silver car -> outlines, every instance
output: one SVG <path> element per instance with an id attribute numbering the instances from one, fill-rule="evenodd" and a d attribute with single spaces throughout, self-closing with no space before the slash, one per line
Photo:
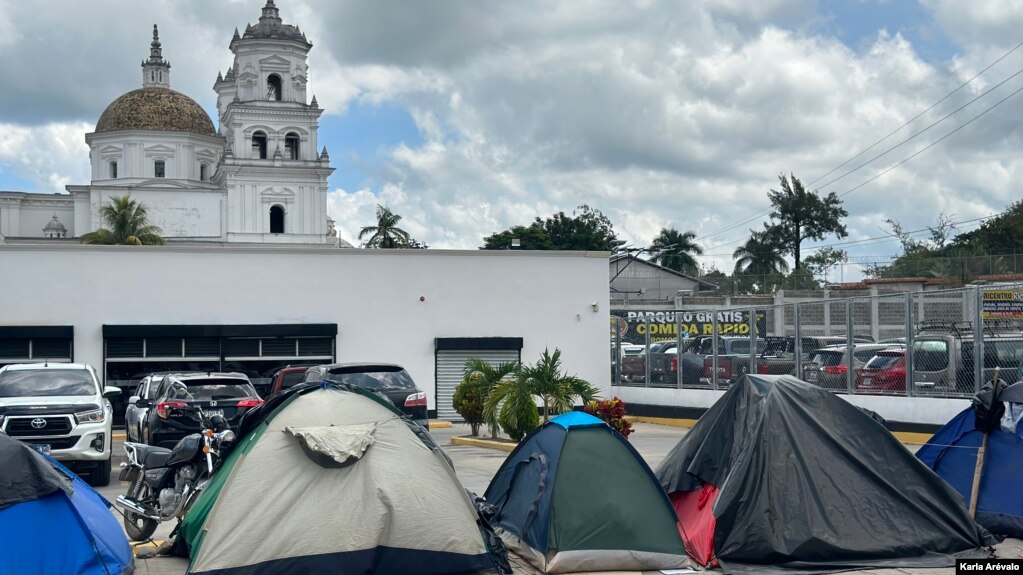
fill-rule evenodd
<path id="1" fill-rule="evenodd" d="M 125 424 L 128 441 L 137 442 L 142 442 L 142 422 L 146 419 L 149 408 L 136 406 L 139 399 L 146 399 L 151 403 L 156 397 L 158 387 L 164 376 L 163 374 L 158 375 L 152 374 L 141 379 L 135 394 L 128 399 L 125 415 Z"/>

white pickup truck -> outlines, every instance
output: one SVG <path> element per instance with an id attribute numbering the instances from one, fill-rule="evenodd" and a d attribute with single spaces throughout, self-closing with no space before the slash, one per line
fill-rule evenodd
<path id="1" fill-rule="evenodd" d="M 12 437 L 22 441 L 51 456 L 77 473 L 87 471 L 89 483 L 95 486 L 109 485 L 111 468 L 112 407 L 108 398 L 120 395 L 120 389 L 112 386 L 103 389 L 94 369 L 86 364 L 52 363 L 48 364 L 12 364 L 0 368 L 0 430 Z"/>

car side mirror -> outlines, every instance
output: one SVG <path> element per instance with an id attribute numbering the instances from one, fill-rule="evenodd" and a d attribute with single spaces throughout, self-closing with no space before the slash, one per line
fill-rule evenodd
<path id="1" fill-rule="evenodd" d="M 141 408 L 147 408 L 150 406 L 150 402 L 148 399 L 142 398 L 138 398 L 136 402 L 135 403 L 136 407 Z"/>
<path id="2" fill-rule="evenodd" d="M 122 392 L 120 388 L 115 386 L 107 386 L 103 391 L 103 397 L 109 399 L 115 398 L 120 396 Z"/>
<path id="3" fill-rule="evenodd" d="M 128 400 L 128 404 L 131 405 L 136 405 L 140 398 L 139 396 L 131 396 Z"/>

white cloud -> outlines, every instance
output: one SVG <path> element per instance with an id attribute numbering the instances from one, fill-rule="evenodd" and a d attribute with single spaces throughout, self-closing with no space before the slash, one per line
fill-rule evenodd
<path id="1" fill-rule="evenodd" d="M 93 129 L 90 124 L 79 122 L 45 124 L 38 127 L 30 127 L 0 123 L 0 134 L 5 134 L 0 140 L 0 166 L 6 165 L 23 178 L 32 181 L 36 187 L 28 191 L 51 193 L 63 193 L 65 184 L 87 182 L 90 176 L 89 150 L 84 140 L 84 133 Z"/>

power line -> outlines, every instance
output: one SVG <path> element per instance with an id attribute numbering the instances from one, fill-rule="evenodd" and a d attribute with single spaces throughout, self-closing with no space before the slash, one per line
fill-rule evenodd
<path id="1" fill-rule="evenodd" d="M 864 154 L 906 127 L 936 107 L 986 72 L 1007 57 L 1013 52 L 1023 46 L 1023 42 L 1022 41 L 972 77 L 961 84 L 932 105 L 925 109 L 903 124 L 883 137 L 823 175 L 808 183 L 807 186 L 810 186 L 833 173 Z"/>
<path id="2" fill-rule="evenodd" d="M 807 184 L 808 187 L 826 177 L 851 162 L 907 126 L 946 100 L 967 85 L 974 81 L 984 73 L 1007 57 L 1013 52 L 1023 46 L 1022 41 L 989 65 L 936 102 L 890 133 L 847 160 L 838 166 Z M 704 240 L 741 227 L 771 212 L 772 207 L 759 211 L 746 219 L 727 226 L 717 231 L 701 236 Z M 883 155 L 901 145 L 962 109 L 1022 72 L 1023 70 L 1020 70 L 994 87 L 969 102 L 955 111 L 887 151 Z M 853 172 L 881 156 L 878 156 L 822 186 L 824 187 Z M 737 240 L 727 244 L 737 243 L 744 240 Z"/>

